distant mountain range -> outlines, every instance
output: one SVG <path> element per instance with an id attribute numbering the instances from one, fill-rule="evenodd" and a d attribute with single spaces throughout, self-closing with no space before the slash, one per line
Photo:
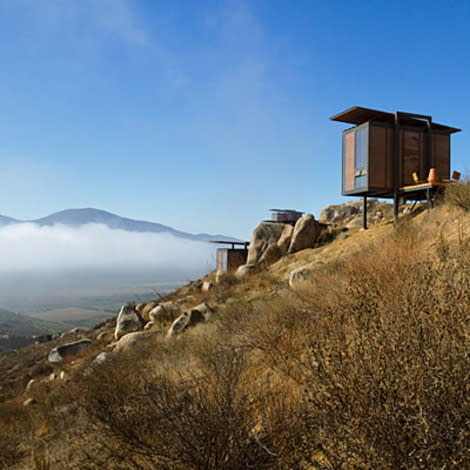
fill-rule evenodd
<path id="1" fill-rule="evenodd" d="M 0 227 L 12 224 L 27 223 L 33 223 L 42 226 L 51 226 L 55 224 L 60 224 L 71 227 L 77 227 L 92 223 L 102 224 L 112 229 L 119 229 L 132 232 L 169 233 L 177 237 L 198 241 L 220 240 L 237 241 L 235 238 L 217 234 L 213 235 L 205 233 L 195 234 L 180 231 L 168 226 L 158 223 L 131 219 L 119 216 L 106 211 L 92 208 L 84 208 L 82 209 L 71 209 L 60 211 L 39 219 L 24 221 L 1 215 L 0 216 Z"/>

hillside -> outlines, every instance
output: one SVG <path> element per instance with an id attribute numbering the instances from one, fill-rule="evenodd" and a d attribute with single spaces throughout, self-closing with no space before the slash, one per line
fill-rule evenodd
<path id="1" fill-rule="evenodd" d="M 322 225 L 307 216 L 289 232 L 300 233 L 300 225 L 316 232 L 316 242 L 304 249 L 291 233 L 289 249 L 283 250 L 286 228 L 280 226 L 277 240 L 254 253 L 267 229 L 256 228 L 249 257 L 256 262 L 234 274 L 212 273 L 152 302 L 125 306 L 118 317 L 108 320 L 89 332 L 70 332 L 47 343 L 27 346 L 14 357 L 0 357 L 0 415 L 2 419 L 0 449 L 9 468 L 214 469 L 418 469 L 467 468 L 470 445 L 470 210 L 470 185 L 458 185 L 459 195 L 452 195 L 430 212 L 419 210 L 411 214 L 406 207 L 397 228 L 390 221 L 388 208 L 377 203 L 370 215 L 370 230 L 362 231 L 352 221 L 358 214 L 350 208 L 341 217 Z M 24 440 L 23 435 L 32 429 L 33 440 Z M 75 342 L 73 351 L 62 346 Z"/>
<path id="2" fill-rule="evenodd" d="M 236 239 L 223 235 L 217 234 L 192 234 L 180 231 L 168 226 L 158 223 L 131 219 L 119 216 L 106 211 L 92 208 L 85 208 L 81 209 L 70 209 L 51 214 L 45 217 L 32 220 L 24 221 L 17 220 L 6 216 L 0 216 L 0 227 L 14 223 L 33 223 L 42 226 L 50 226 L 56 224 L 60 224 L 71 227 L 77 227 L 93 223 L 102 224 L 112 229 L 118 229 L 133 232 L 168 233 L 178 237 L 198 241 L 207 241 L 215 239 L 236 240 Z"/>
<path id="3" fill-rule="evenodd" d="M 51 321 L 43 321 L 40 319 L 18 313 L 14 313 L 0 307 L 0 336 L 8 335 L 11 336 L 24 336 L 29 337 L 36 336 L 64 329 L 58 318 L 44 319 L 47 320 L 53 320 Z"/>
<path id="4" fill-rule="evenodd" d="M 25 346 L 34 342 L 36 337 L 55 331 L 59 331 L 64 328 L 59 322 L 45 322 L 41 320 L 32 318 L 28 316 L 11 312 L 5 309 L 0 308 L 0 353 Z"/>

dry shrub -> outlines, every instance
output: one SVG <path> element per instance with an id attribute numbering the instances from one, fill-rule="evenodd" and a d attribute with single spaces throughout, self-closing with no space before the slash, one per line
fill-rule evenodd
<path id="1" fill-rule="evenodd" d="M 409 226 L 402 228 L 379 246 L 367 249 L 344 264 L 342 271 L 329 274 L 326 269 L 307 290 L 299 294 L 301 300 L 266 305 L 250 327 L 243 330 L 247 343 L 263 351 L 269 364 L 286 376 L 293 378 L 304 392 L 306 407 L 302 418 L 305 422 L 306 441 L 310 440 L 310 456 L 319 448 L 325 460 L 311 463 L 318 468 L 431 469 L 466 467 L 470 446 L 470 252 L 448 252 L 442 263 L 430 263 L 420 249 L 420 235 Z"/>
<path id="2" fill-rule="evenodd" d="M 10 402 L 0 403 L 0 415 L 1 419 L 0 434 L 0 469 L 7 469 L 21 461 L 25 457 L 26 453 L 22 444 L 25 437 L 24 430 L 28 428 L 28 420 L 27 415 L 22 404 Z"/>
<path id="3" fill-rule="evenodd" d="M 466 211 L 466 212 L 470 211 L 470 181 L 466 181 L 453 184 L 446 187 L 444 197 L 444 201 L 451 206 L 458 207 Z"/>
<path id="4" fill-rule="evenodd" d="M 39 376 L 43 376 L 48 375 L 54 372 L 54 367 L 47 360 L 43 360 L 35 365 L 31 370 L 31 371 L 30 375 L 34 378 L 38 377 Z"/>
<path id="5" fill-rule="evenodd" d="M 105 455 L 109 468 L 137 468 L 200 469 L 255 469 L 272 468 L 273 461 L 277 459 L 276 454 L 270 450 L 270 443 L 265 434 L 256 432 L 255 426 L 260 418 L 256 395 L 252 394 L 252 386 L 247 380 L 245 351 L 237 346 L 212 343 L 210 354 L 201 354 L 201 358 L 173 364 L 173 368 L 163 367 L 145 369 L 138 375 L 129 371 L 121 360 L 119 369 L 104 368 L 96 372 L 93 379 L 87 383 L 83 396 L 84 406 L 95 426 L 101 448 L 101 455 Z"/>

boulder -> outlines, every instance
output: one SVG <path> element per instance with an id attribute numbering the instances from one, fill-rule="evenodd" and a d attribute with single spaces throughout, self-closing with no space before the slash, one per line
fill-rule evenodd
<path id="1" fill-rule="evenodd" d="M 187 311 L 182 315 L 175 320 L 171 326 L 168 332 L 168 336 L 172 336 L 182 332 L 188 328 L 204 321 L 206 317 L 198 309 L 194 308 Z"/>
<path id="2" fill-rule="evenodd" d="M 149 313 L 149 320 L 153 322 L 174 320 L 177 316 L 181 314 L 181 307 L 177 303 L 170 301 L 166 301 L 168 302 L 163 302 L 158 305 L 152 309 Z"/>
<path id="3" fill-rule="evenodd" d="M 344 203 L 345 204 L 331 205 L 327 206 L 321 210 L 319 220 L 322 223 L 345 226 L 353 219 L 356 217 L 361 216 L 363 205 L 362 201 L 352 201 Z M 369 214 L 375 211 L 377 206 L 387 208 L 391 204 L 378 204 L 377 199 L 368 199 L 367 204 Z"/>
<path id="4" fill-rule="evenodd" d="M 110 331 L 101 331 L 101 332 L 97 334 L 96 339 L 97 341 L 104 342 L 108 342 L 112 341 L 113 337 L 113 333 L 112 330 Z"/>
<path id="5" fill-rule="evenodd" d="M 27 384 L 25 390 L 26 392 L 30 392 L 36 386 L 37 382 L 35 379 L 30 379 Z"/>
<path id="6" fill-rule="evenodd" d="M 254 273 L 255 271 L 255 265 L 251 264 L 246 264 L 238 267 L 236 272 L 235 274 L 236 278 L 241 279 L 242 279 Z"/>
<path id="7" fill-rule="evenodd" d="M 216 273 L 215 280 L 216 284 L 220 284 L 228 274 L 227 272 L 221 269 L 218 269 Z"/>
<path id="8" fill-rule="evenodd" d="M 203 315 L 205 320 L 207 320 L 211 317 L 214 312 L 214 310 L 205 302 L 204 302 L 191 309 L 192 310 L 197 310 Z"/>
<path id="9" fill-rule="evenodd" d="M 201 288 L 202 292 L 206 293 L 210 291 L 213 287 L 213 283 L 210 281 L 204 281 Z"/>
<path id="10" fill-rule="evenodd" d="M 327 206 L 321 210 L 319 219 L 321 223 L 335 224 L 344 221 L 352 216 L 358 215 L 361 211 L 361 207 L 355 202 L 353 203 L 348 203 L 336 205 L 331 205 Z"/>
<path id="11" fill-rule="evenodd" d="M 262 267 L 265 268 L 279 260 L 283 255 L 280 247 L 276 244 L 270 244 L 267 248 L 259 260 L 258 264 Z"/>
<path id="12" fill-rule="evenodd" d="M 362 227 L 363 223 L 362 219 L 362 215 L 360 216 L 354 217 L 353 219 L 346 224 L 346 228 L 349 229 L 357 228 Z"/>
<path id="13" fill-rule="evenodd" d="M 136 312 L 140 315 L 147 304 L 146 302 L 141 302 L 143 303 L 136 304 L 134 308 Z"/>
<path id="14" fill-rule="evenodd" d="M 87 349 L 93 342 L 89 339 L 83 339 L 78 341 L 62 345 L 55 348 L 51 350 L 48 356 L 48 361 L 52 363 L 56 363 L 61 362 L 64 358 L 78 354 L 83 351 Z"/>
<path id="15" fill-rule="evenodd" d="M 315 260 L 308 264 L 298 268 L 292 271 L 289 276 L 289 285 L 292 289 L 296 287 L 307 280 L 312 279 L 320 266 L 325 263 L 320 258 Z"/>
<path id="16" fill-rule="evenodd" d="M 115 351 L 119 351 L 120 352 L 129 350 L 131 348 L 137 344 L 144 337 L 144 333 L 142 332 L 134 332 L 127 334 L 120 339 L 117 343 L 115 349 Z"/>
<path id="17" fill-rule="evenodd" d="M 92 363 L 94 365 L 98 365 L 102 364 L 107 361 L 113 356 L 111 352 L 105 351 L 103 351 L 96 356 Z"/>
<path id="18" fill-rule="evenodd" d="M 291 240 L 294 228 L 293 226 L 289 224 L 285 224 L 284 230 L 283 231 L 277 243 L 277 245 L 279 248 L 281 252 L 282 256 L 284 256 L 287 254 L 288 250 Z"/>
<path id="19" fill-rule="evenodd" d="M 143 329 L 144 323 L 133 304 L 126 304 L 121 307 L 120 313 L 117 318 L 115 331 L 114 335 L 116 340 L 118 340 L 123 336 L 129 333 L 141 330 Z"/>
<path id="20" fill-rule="evenodd" d="M 316 221 L 312 214 L 308 214 L 298 219 L 296 222 L 289 247 L 288 252 L 290 254 L 309 248 L 313 248 L 315 245 L 320 235 L 323 228 L 323 225 Z"/>
<path id="21" fill-rule="evenodd" d="M 253 232 L 249 248 L 247 262 L 248 265 L 257 263 L 269 245 L 277 243 L 284 231 L 286 224 L 274 222 L 261 222 Z"/>
<path id="22" fill-rule="evenodd" d="M 154 301 L 147 303 L 143 306 L 139 312 L 140 315 L 142 319 L 146 322 L 150 321 L 150 317 L 149 315 L 151 310 L 155 308 L 159 303 L 158 301 Z"/>

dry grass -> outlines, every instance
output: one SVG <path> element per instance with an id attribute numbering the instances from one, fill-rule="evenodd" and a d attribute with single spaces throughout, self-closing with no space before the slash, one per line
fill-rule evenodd
<path id="1" fill-rule="evenodd" d="M 465 468 L 470 448 L 470 376 L 470 253 L 447 245 L 439 263 L 428 261 L 429 254 L 420 250 L 420 234 L 409 225 L 400 228 L 394 236 L 377 246 L 370 247 L 344 264 L 341 270 L 322 270 L 315 281 L 297 294 L 300 300 L 279 305 L 264 306 L 252 328 L 244 328 L 242 333 L 248 343 L 264 352 L 271 366 L 296 381 L 300 389 L 304 389 L 308 427 L 325 457 L 324 468 L 421 468 Z"/>
<path id="2" fill-rule="evenodd" d="M 25 457 L 26 453 L 22 445 L 22 441 L 24 437 L 24 433 L 22 433 L 22 428 L 27 428 L 24 408 L 21 404 L 15 403 L 0 403 L 0 410 L 1 424 L 0 429 L 0 469 L 7 469 Z"/>
<path id="3" fill-rule="evenodd" d="M 447 204 L 453 206 L 458 207 L 468 212 L 470 211 L 470 181 L 467 181 L 456 183 L 448 186 L 445 191 L 444 200 Z"/>

